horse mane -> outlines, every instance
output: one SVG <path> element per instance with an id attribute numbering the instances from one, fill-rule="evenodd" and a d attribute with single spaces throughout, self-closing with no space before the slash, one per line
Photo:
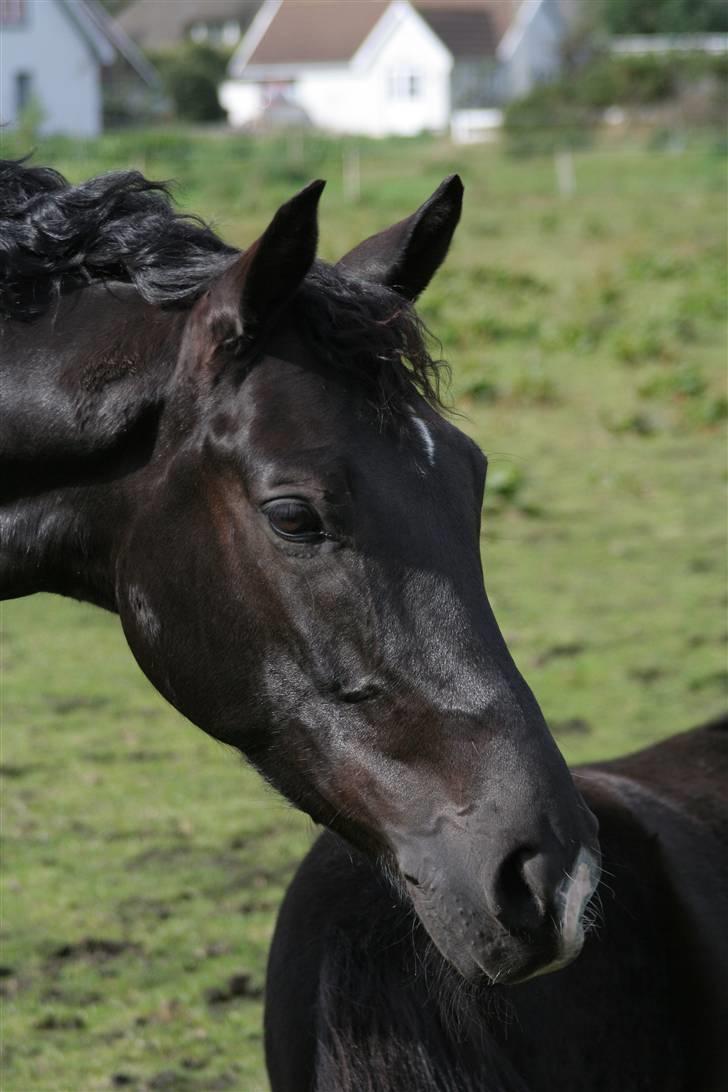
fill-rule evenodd
<path id="1" fill-rule="evenodd" d="M 95 283 L 120 282 L 130 283 L 144 301 L 160 307 L 188 309 L 241 253 L 221 240 L 204 220 L 176 211 L 168 183 L 148 180 L 136 170 L 113 171 L 73 186 L 55 169 L 31 166 L 21 161 L 0 161 L 0 319 L 30 322 L 42 315 L 58 295 Z M 441 408 L 440 377 L 444 362 L 431 356 L 427 328 L 409 303 L 391 290 L 364 282 L 317 260 L 288 307 L 318 361 L 354 375 L 381 413 L 404 410 L 414 387 L 431 405 Z"/>
<path id="2" fill-rule="evenodd" d="M 112 280 L 131 283 L 145 301 L 153 304 L 189 306 L 230 263 L 237 252 L 222 242 L 200 219 L 176 212 L 168 184 L 150 181 L 137 171 L 115 171 L 72 186 L 54 169 L 27 166 L 23 161 L 6 161 L 0 164 L 0 253 L 2 257 L 0 291 L 0 314 L 11 319 L 30 320 L 45 310 L 53 293 L 95 282 Z"/>

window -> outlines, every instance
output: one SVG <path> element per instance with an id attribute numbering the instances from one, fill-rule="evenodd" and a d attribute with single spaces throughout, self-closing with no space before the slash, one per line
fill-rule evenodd
<path id="1" fill-rule="evenodd" d="M 215 47 L 225 46 L 230 47 L 235 45 L 240 39 L 240 23 L 235 20 L 228 20 L 223 22 L 217 21 L 198 21 L 191 24 L 188 29 L 189 39 L 198 44 L 207 43 Z"/>
<path id="2" fill-rule="evenodd" d="M 241 36 L 241 32 L 240 23 L 236 20 L 228 20 L 223 24 L 221 38 L 224 45 L 229 47 L 237 44 Z"/>
<path id="3" fill-rule="evenodd" d="M 413 69 L 403 67 L 390 70 L 388 77 L 388 94 L 391 99 L 410 100 L 420 97 L 422 90 L 422 81 L 420 73 Z"/>
<path id="4" fill-rule="evenodd" d="M 11 26 L 19 26 L 23 24 L 25 16 L 25 0 L 0 0 L 0 26 L 6 27 Z"/>
<path id="5" fill-rule="evenodd" d="M 33 91 L 33 82 L 31 73 L 24 71 L 16 72 L 15 80 L 16 115 L 20 115 L 28 105 L 32 97 Z"/>
<path id="6" fill-rule="evenodd" d="M 208 29 L 206 23 L 198 22 L 191 25 L 189 29 L 189 36 L 192 41 L 198 44 L 206 42 L 208 38 Z"/>

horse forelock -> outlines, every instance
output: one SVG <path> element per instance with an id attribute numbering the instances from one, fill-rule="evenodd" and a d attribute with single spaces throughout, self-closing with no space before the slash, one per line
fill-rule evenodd
<path id="1" fill-rule="evenodd" d="M 440 380 L 449 367 L 430 346 L 439 347 L 411 303 L 390 289 L 358 279 L 327 263 L 316 261 L 289 306 L 298 326 L 318 361 L 333 370 L 346 373 L 359 385 L 382 416 L 392 415 L 412 417 L 411 401 L 413 388 L 433 407 L 443 409 Z"/>

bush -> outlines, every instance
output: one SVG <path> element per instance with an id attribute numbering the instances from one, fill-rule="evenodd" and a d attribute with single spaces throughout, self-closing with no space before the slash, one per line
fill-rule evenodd
<path id="1" fill-rule="evenodd" d="M 571 95 L 565 82 L 538 86 L 526 96 L 509 104 L 504 113 L 504 132 L 507 138 L 509 151 L 517 155 L 544 154 L 560 149 L 584 147 L 590 142 L 594 119 L 591 112 Z"/>
<path id="2" fill-rule="evenodd" d="M 504 127 L 510 151 L 516 154 L 539 154 L 565 148 L 579 148 L 587 145 L 603 110 L 612 105 L 631 107 L 652 106 L 676 98 L 684 88 L 706 79 L 712 81 L 723 104 L 728 76 L 728 61 L 727 57 L 698 54 L 643 56 L 615 56 L 606 54 L 596 57 L 587 65 L 556 82 L 534 88 L 528 95 L 511 103 L 505 110 Z"/>
<path id="3" fill-rule="evenodd" d="M 573 91 L 585 106 L 600 109 L 616 104 L 623 105 L 648 105 L 667 100 L 675 95 L 678 89 L 678 67 L 670 56 L 644 57 L 637 56 L 628 58 L 608 57 L 599 58 L 595 63 L 576 77 Z"/>
<path id="4" fill-rule="evenodd" d="M 728 20 L 724 0 L 601 0 L 602 17 L 608 31 L 614 34 L 637 34 L 724 33 L 728 28 Z"/>
<path id="5" fill-rule="evenodd" d="M 173 51 L 156 55 L 152 59 L 161 75 L 166 93 L 172 102 L 176 116 L 182 119 L 195 122 L 206 122 L 221 120 L 225 114 L 218 100 L 217 88 L 225 77 L 229 54 L 202 44 L 188 43 Z"/>

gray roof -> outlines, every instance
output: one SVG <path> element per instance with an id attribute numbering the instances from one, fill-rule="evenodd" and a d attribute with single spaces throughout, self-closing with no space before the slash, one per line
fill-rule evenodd
<path id="1" fill-rule="evenodd" d="M 161 80 L 156 70 L 122 28 L 107 12 L 97 0 L 61 0 L 62 5 L 95 54 L 100 64 L 105 67 L 113 65 L 120 56 L 145 83 L 152 88 L 160 87 Z"/>

